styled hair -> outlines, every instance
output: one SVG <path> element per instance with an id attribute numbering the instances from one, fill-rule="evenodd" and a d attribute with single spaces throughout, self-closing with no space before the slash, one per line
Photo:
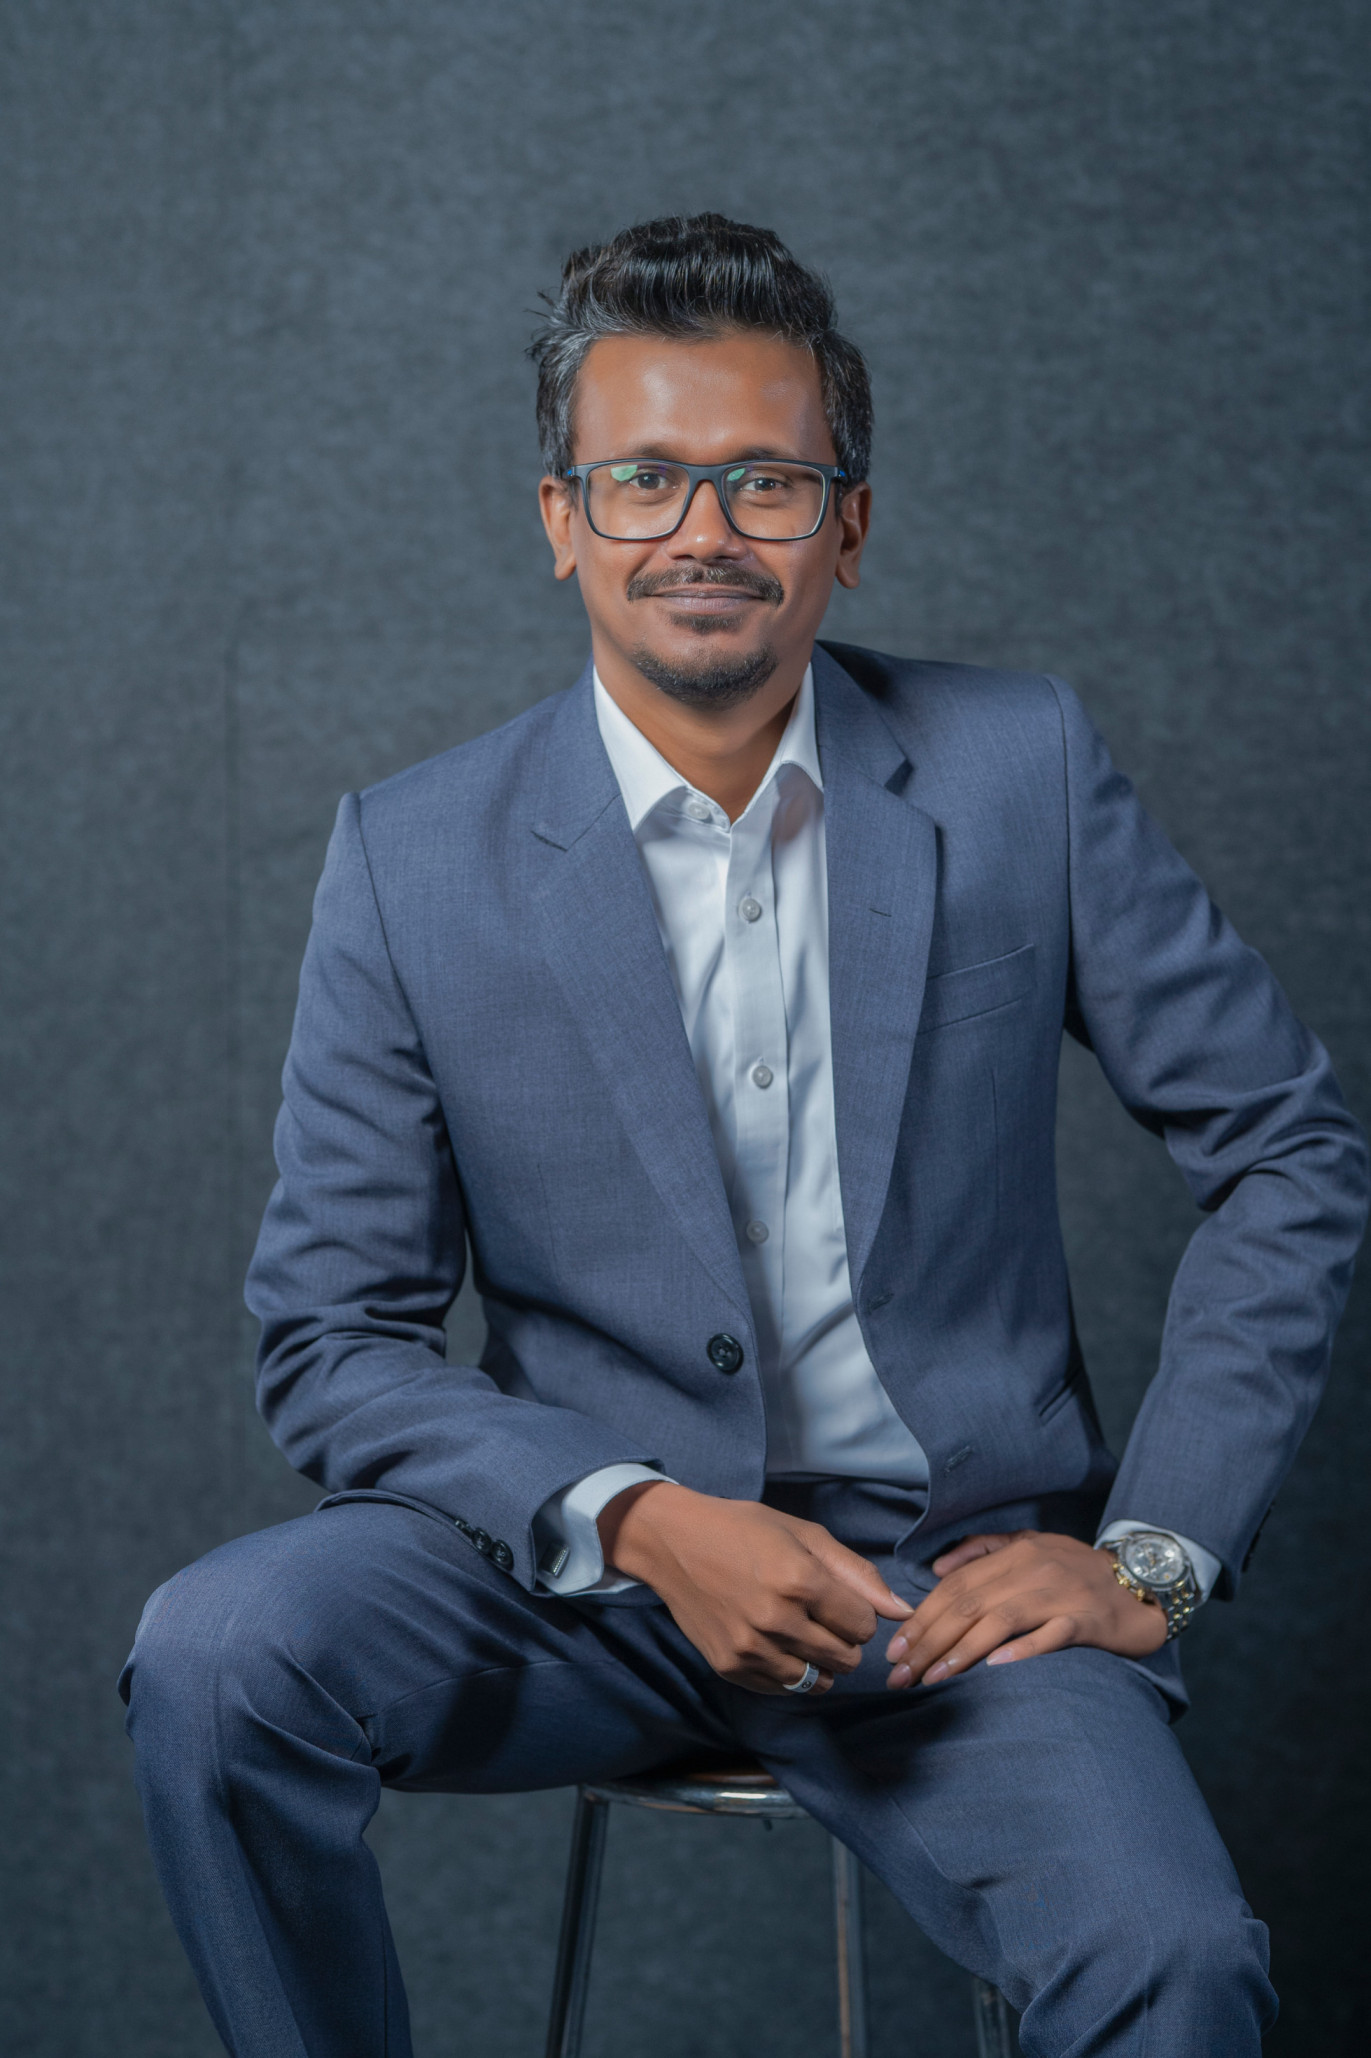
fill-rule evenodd
<path id="1" fill-rule="evenodd" d="M 819 373 L 823 406 L 845 484 L 857 484 L 868 476 L 872 420 L 869 373 L 861 351 L 835 328 L 835 300 L 824 278 L 799 263 L 773 232 L 709 213 L 657 219 L 625 229 L 609 242 L 575 251 L 565 264 L 559 293 L 528 351 L 538 368 L 537 419 L 545 469 L 561 477 L 572 462 L 575 385 L 590 345 L 606 336 L 635 334 L 695 340 L 741 329 L 777 336 L 810 350 Z"/>

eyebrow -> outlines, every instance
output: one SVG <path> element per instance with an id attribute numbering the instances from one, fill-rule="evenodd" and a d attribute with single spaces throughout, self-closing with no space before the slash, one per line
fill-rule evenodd
<path id="1" fill-rule="evenodd" d="M 789 452 L 769 447 L 752 446 L 733 453 L 720 463 L 755 462 L 759 461 L 803 463 L 808 461 Z M 679 463 L 689 462 L 661 444 L 636 447 L 631 454 L 636 458 Z"/>

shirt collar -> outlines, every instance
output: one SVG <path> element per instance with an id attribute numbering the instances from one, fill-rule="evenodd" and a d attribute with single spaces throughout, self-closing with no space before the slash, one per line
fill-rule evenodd
<path id="1" fill-rule="evenodd" d="M 669 796 L 691 797 L 696 792 L 686 779 L 659 753 L 608 693 L 596 670 L 593 683 L 596 716 L 601 738 L 613 769 L 635 834 L 649 813 Z M 817 748 L 812 667 L 807 665 L 790 717 L 750 808 L 787 764 L 803 770 L 820 793 L 824 788 Z"/>

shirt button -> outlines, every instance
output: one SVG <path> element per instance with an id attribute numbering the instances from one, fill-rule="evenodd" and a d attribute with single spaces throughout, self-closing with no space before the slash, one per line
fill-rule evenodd
<path id="1" fill-rule="evenodd" d="M 753 1219 L 747 1223 L 745 1233 L 749 1241 L 756 1245 L 764 1244 L 768 1239 L 769 1233 L 767 1225 L 762 1221 Z"/>
<path id="2" fill-rule="evenodd" d="M 772 1083 L 774 1075 L 771 1069 L 764 1063 L 758 1063 L 752 1070 L 751 1077 L 754 1084 L 759 1088 L 765 1089 Z"/>
<path id="3" fill-rule="evenodd" d="M 740 901 L 738 912 L 744 920 L 750 923 L 756 922 L 763 912 L 762 905 L 753 896 L 746 896 Z"/>
<path id="4" fill-rule="evenodd" d="M 689 818 L 698 822 L 705 822 L 711 819 L 711 809 L 708 803 L 701 798 L 693 796 L 685 802 L 684 811 Z"/>

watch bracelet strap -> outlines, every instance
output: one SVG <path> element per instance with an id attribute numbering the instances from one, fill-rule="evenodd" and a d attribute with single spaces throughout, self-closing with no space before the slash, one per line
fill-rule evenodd
<path id="1" fill-rule="evenodd" d="M 1128 1574 L 1120 1559 L 1120 1542 L 1111 1542 L 1100 1547 L 1110 1556 L 1116 1579 L 1125 1590 L 1145 1603 L 1153 1603 L 1161 1607 L 1167 1622 L 1166 1643 L 1174 1640 L 1192 1621 L 1199 1605 L 1199 1591 L 1192 1570 L 1184 1583 L 1167 1595 L 1151 1592 Z"/>

